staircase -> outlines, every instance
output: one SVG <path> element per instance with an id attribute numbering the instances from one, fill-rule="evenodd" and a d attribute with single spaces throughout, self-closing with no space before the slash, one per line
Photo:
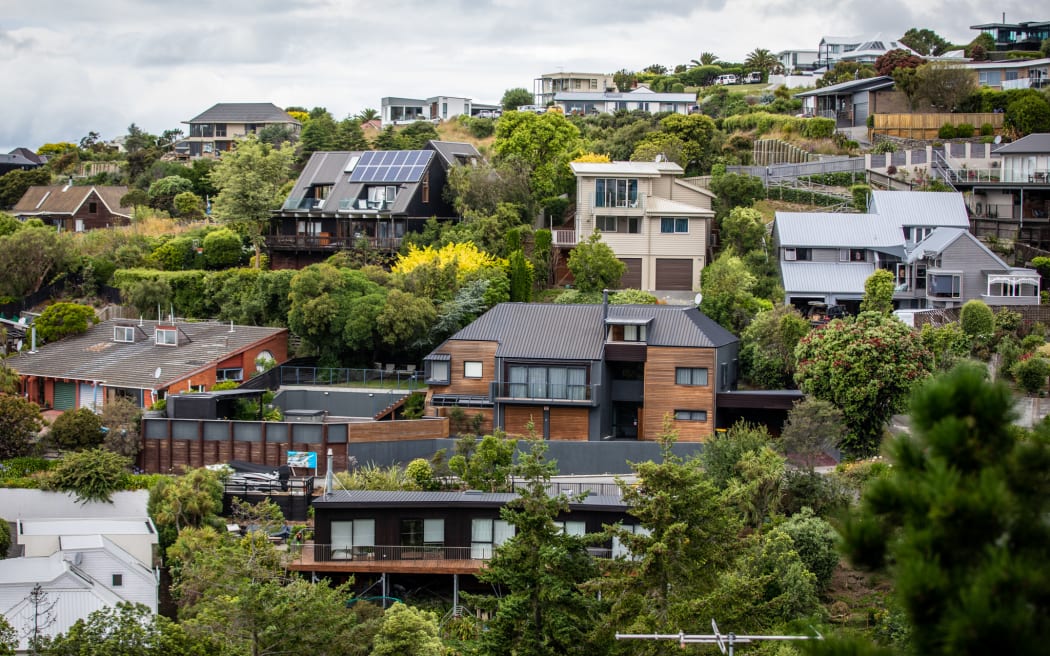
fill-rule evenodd
<path id="1" fill-rule="evenodd" d="M 399 398 L 373 415 L 373 420 L 378 421 L 389 418 L 393 420 L 395 411 L 402 407 L 412 393 L 412 391 Z"/>

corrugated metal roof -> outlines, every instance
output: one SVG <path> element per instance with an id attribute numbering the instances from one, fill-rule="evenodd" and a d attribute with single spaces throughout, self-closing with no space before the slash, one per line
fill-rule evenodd
<path id="1" fill-rule="evenodd" d="M 571 162 L 570 167 L 575 175 L 620 175 L 651 176 L 656 177 L 665 173 L 680 174 L 684 172 L 681 166 L 672 162 L 628 162 L 619 161 L 606 163 L 588 162 Z"/>
<path id="2" fill-rule="evenodd" d="M 480 153 L 472 144 L 460 142 L 453 142 L 432 140 L 427 143 L 427 148 L 436 151 L 439 156 L 445 161 L 446 167 L 459 163 L 464 159 L 474 159 L 479 161 L 483 158 Z M 475 103 L 474 108 L 479 107 Z"/>
<path id="3" fill-rule="evenodd" d="M 213 322 L 177 323 L 178 330 L 188 339 L 180 338 L 180 346 L 155 345 L 153 338 L 157 325 L 171 325 L 166 322 L 141 321 L 115 320 L 98 323 L 83 334 L 41 346 L 34 355 L 24 351 L 9 361 L 21 375 L 60 378 L 87 382 L 98 381 L 106 386 L 145 389 L 163 388 L 210 364 L 216 363 L 255 343 L 287 331 L 283 328 L 236 326 Z M 132 343 L 114 342 L 114 328 L 117 324 L 136 327 L 136 341 Z M 162 369 L 160 379 L 154 378 L 156 368 Z"/>
<path id="4" fill-rule="evenodd" d="M 150 519 L 138 519 L 96 518 L 86 519 L 70 518 L 68 519 L 21 519 L 22 534 L 32 536 L 70 536 L 107 535 L 157 535 Z"/>
<path id="5" fill-rule="evenodd" d="M 789 294 L 811 293 L 816 294 L 863 294 L 865 282 L 875 269 L 873 263 L 828 263 L 806 262 L 781 262 L 781 268 L 785 292 Z"/>
<path id="6" fill-rule="evenodd" d="M 892 219 L 880 215 L 869 214 L 807 213 L 776 212 L 774 230 L 778 243 L 781 247 L 872 248 L 890 248 L 902 246 L 904 239 L 900 224 Z"/>
<path id="7" fill-rule="evenodd" d="M 1000 147 L 996 150 L 996 154 L 1000 155 L 1005 154 L 1009 155 L 1020 154 L 1050 154 L 1050 133 L 1039 133 L 1035 134 L 1030 134 L 1018 140 Z"/>
<path id="8" fill-rule="evenodd" d="M 184 123 L 289 123 L 299 125 L 298 121 L 272 103 L 218 103 L 207 110 Z"/>
<path id="9" fill-rule="evenodd" d="M 960 238 L 969 240 L 982 250 L 1005 271 L 1009 268 L 1007 263 L 967 230 L 959 228 L 936 228 L 921 242 L 915 245 L 909 253 L 906 261 L 913 262 L 942 253 Z"/>
<path id="10" fill-rule="evenodd" d="M 314 500 L 314 504 L 323 508 L 327 506 L 336 507 L 358 506 L 387 507 L 409 506 L 416 507 L 483 506 L 500 507 L 518 497 L 517 493 L 461 492 L 383 491 L 358 491 L 336 490 L 328 495 L 323 495 Z M 621 498 L 616 496 L 589 495 L 584 499 L 569 505 L 586 507 L 601 506 L 627 508 Z"/>
<path id="11" fill-rule="evenodd" d="M 893 86 L 894 82 L 893 77 L 883 76 L 879 76 L 857 80 L 852 80 L 796 94 L 794 97 L 799 98 L 813 96 L 821 96 L 851 93 L 864 90 L 874 90 Z"/>
<path id="12" fill-rule="evenodd" d="M 648 214 L 681 215 L 714 216 L 714 212 L 711 210 L 684 203 L 650 195 L 647 199 L 646 210 Z"/>
<path id="13" fill-rule="evenodd" d="M 872 199 L 869 212 L 895 220 L 899 226 L 948 227 L 969 228 L 969 219 L 962 193 L 906 191 L 877 191 L 872 191 Z"/>
<path id="14" fill-rule="evenodd" d="M 502 303 L 493 308 L 449 339 L 467 341 L 493 341 L 498 343 L 496 356 L 503 358 L 574 360 L 598 361 L 603 355 L 606 332 L 603 317 L 606 309 L 600 304 L 544 304 Z M 736 342 L 737 338 L 692 306 L 642 305 L 608 305 L 608 317 L 619 319 L 651 319 L 646 341 L 648 345 L 706 348 L 713 348 Z"/>

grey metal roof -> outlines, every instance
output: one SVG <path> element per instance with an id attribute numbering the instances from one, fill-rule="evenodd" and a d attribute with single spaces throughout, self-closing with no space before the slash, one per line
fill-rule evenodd
<path id="1" fill-rule="evenodd" d="M 962 193 L 906 191 L 871 191 L 872 199 L 869 212 L 893 219 L 899 226 L 950 227 L 969 228 L 969 219 Z"/>
<path id="2" fill-rule="evenodd" d="M 781 268 L 785 292 L 789 294 L 809 293 L 820 294 L 832 293 L 843 294 L 863 294 L 865 281 L 876 270 L 873 263 L 853 263 L 781 262 Z"/>
<path id="3" fill-rule="evenodd" d="M 472 144 L 460 142 L 452 142 L 432 140 L 427 143 L 428 148 L 433 150 L 446 162 L 446 167 L 456 164 L 462 163 L 466 160 L 470 160 L 481 161 L 482 157 L 480 153 Z"/>
<path id="4" fill-rule="evenodd" d="M 906 261 L 913 262 L 935 255 L 939 255 L 960 238 L 968 239 L 976 245 L 1004 270 L 1009 268 L 1006 262 L 986 246 L 966 229 L 958 228 L 945 228 L 941 227 L 934 230 L 922 241 L 915 245 L 909 253 Z"/>
<path id="5" fill-rule="evenodd" d="M 889 218 L 872 214 L 814 213 L 775 212 L 774 232 L 781 247 L 867 248 L 883 249 L 903 246 L 904 239 L 900 224 Z"/>
<path id="6" fill-rule="evenodd" d="M 176 323 L 180 333 L 179 346 L 155 345 L 153 338 L 156 326 L 171 326 L 167 322 L 140 321 L 110 320 L 95 325 L 83 334 L 41 346 L 35 354 L 23 352 L 8 362 L 22 375 L 67 379 L 88 382 L 97 381 L 107 386 L 146 389 L 161 389 L 270 337 L 288 330 L 283 328 L 236 326 L 214 322 Z M 135 343 L 114 342 L 114 328 L 119 325 L 136 327 Z M 154 379 L 154 371 L 161 368 L 161 376 Z"/>
<path id="7" fill-rule="evenodd" d="M 1011 155 L 1016 154 L 1050 154 L 1050 133 L 1037 133 L 1035 134 L 1030 134 L 1012 143 L 1003 145 L 995 151 L 997 155 L 1007 154 Z"/>
<path id="8" fill-rule="evenodd" d="M 196 117 L 184 122 L 189 124 L 200 123 L 285 123 L 300 125 L 298 121 L 272 103 L 218 103 Z"/>
<path id="9" fill-rule="evenodd" d="M 13 153 L 9 154 L 0 154 L 0 164 L 4 164 L 11 165 L 29 167 L 35 167 L 39 166 L 39 163 L 31 161 L 22 155 L 17 153 Z"/>
<path id="10" fill-rule="evenodd" d="M 857 80 L 852 80 L 800 93 L 793 95 L 797 98 L 815 96 L 821 96 L 845 94 L 866 90 L 877 90 L 894 86 L 894 79 L 885 75 Z"/>
<path id="11" fill-rule="evenodd" d="M 314 505 L 337 508 L 352 507 L 447 507 L 455 506 L 476 507 L 501 507 L 519 496 L 515 493 L 495 493 L 471 491 L 463 492 L 383 491 L 358 491 L 336 490 L 331 493 L 315 498 Z M 607 507 L 617 509 L 626 509 L 627 507 L 620 497 L 605 495 L 588 495 L 584 500 L 569 503 L 574 507 Z"/>
<path id="12" fill-rule="evenodd" d="M 496 357 L 507 358 L 596 361 L 602 359 L 606 333 L 604 322 L 605 306 L 598 304 L 575 304 L 501 303 L 452 336 L 450 340 L 498 342 Z M 713 348 L 736 342 L 736 337 L 692 306 L 640 305 L 608 305 L 608 317 L 615 319 L 651 319 L 646 340 L 647 345 L 707 348 Z"/>

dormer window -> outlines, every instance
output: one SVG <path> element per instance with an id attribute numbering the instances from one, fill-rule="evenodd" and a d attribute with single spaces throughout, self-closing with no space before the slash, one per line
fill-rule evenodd
<path id="1" fill-rule="evenodd" d="M 624 325 L 624 341 L 631 342 L 646 342 L 647 327 L 646 325 Z"/>
<path id="2" fill-rule="evenodd" d="M 607 341 L 614 342 L 624 342 L 643 343 L 647 342 L 648 328 L 649 320 L 645 319 L 625 318 L 610 318 L 606 321 L 607 327 Z"/>
<path id="3" fill-rule="evenodd" d="M 393 203 L 396 198 L 397 192 L 396 186 L 390 185 L 385 186 L 374 186 L 368 188 L 368 204 L 370 209 L 381 209 Z"/>
<path id="4" fill-rule="evenodd" d="M 133 343 L 135 340 L 135 328 L 131 326 L 114 326 L 114 341 L 124 343 Z"/>
<path id="5" fill-rule="evenodd" d="M 177 346 L 178 341 L 177 334 L 177 330 L 174 328 L 157 328 L 155 332 L 155 343 L 158 345 L 173 346 Z"/>

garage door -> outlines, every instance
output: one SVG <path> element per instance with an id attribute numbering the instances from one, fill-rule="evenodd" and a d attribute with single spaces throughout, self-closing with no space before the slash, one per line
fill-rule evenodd
<path id="1" fill-rule="evenodd" d="M 642 258 L 619 258 L 626 266 L 626 270 L 620 282 L 620 289 L 641 289 L 642 279 Z"/>
<path id="2" fill-rule="evenodd" d="M 655 277 L 656 281 L 655 289 L 663 291 L 691 291 L 693 287 L 693 280 L 692 269 L 693 263 L 691 259 L 657 259 L 655 264 L 656 268 Z"/>
<path id="3" fill-rule="evenodd" d="M 76 396 L 76 387 L 75 383 L 56 382 L 54 386 L 54 408 L 57 410 L 70 410 L 74 409 Z"/>
<path id="4" fill-rule="evenodd" d="M 103 387 L 94 385 L 90 383 L 81 383 L 80 388 L 79 407 L 91 409 L 95 411 L 100 411 L 103 403 Z"/>

